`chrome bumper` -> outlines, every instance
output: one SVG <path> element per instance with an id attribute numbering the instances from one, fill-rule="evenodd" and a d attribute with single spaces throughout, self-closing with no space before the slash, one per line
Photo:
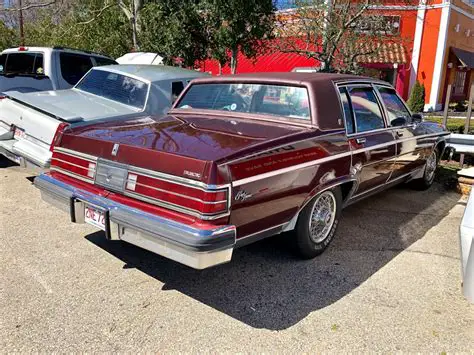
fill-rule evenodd
<path id="1" fill-rule="evenodd" d="M 196 269 L 202 269 L 231 261 L 236 239 L 236 227 L 231 225 L 221 226 L 212 226 L 208 229 L 197 228 L 139 210 L 72 186 L 64 183 L 46 174 L 42 174 L 34 179 L 34 185 L 41 191 L 42 199 L 47 202 L 69 213 L 71 217 L 71 221 L 77 223 L 84 223 L 84 209 L 85 205 L 91 206 L 103 211 L 105 215 L 106 237 L 113 240 L 120 239 L 165 257 Z"/>
<path id="2" fill-rule="evenodd" d="M 34 151 L 34 144 L 29 142 L 23 146 L 28 149 L 21 149 L 17 147 L 18 140 L 13 139 L 6 140 L 0 140 L 0 154 L 4 156 L 8 159 L 18 164 L 22 167 L 37 172 L 44 172 L 49 169 L 50 163 L 50 155 L 43 160 L 40 157 L 36 158 L 33 153 L 32 150 Z"/>

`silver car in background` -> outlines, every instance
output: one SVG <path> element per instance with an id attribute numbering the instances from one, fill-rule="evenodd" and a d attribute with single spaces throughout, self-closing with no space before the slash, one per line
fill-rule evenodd
<path id="1" fill-rule="evenodd" d="M 209 75 L 196 71 L 166 66 L 144 65 L 113 65 L 92 68 L 72 89 L 65 90 L 24 93 L 10 91 L 0 95 L 0 153 L 21 166 L 37 170 L 44 170 L 49 168 L 52 153 L 51 148 L 60 137 L 63 131 L 68 128 L 100 121 L 125 119 L 138 113 L 144 113 L 152 115 L 161 115 L 166 113 L 174 100 L 192 79 Z"/>

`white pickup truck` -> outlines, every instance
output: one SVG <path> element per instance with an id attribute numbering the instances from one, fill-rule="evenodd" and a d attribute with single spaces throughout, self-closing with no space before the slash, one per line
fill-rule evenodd
<path id="1" fill-rule="evenodd" d="M 48 47 L 21 47 L 15 48 L 7 49 L 0 53 L 0 93 L 8 91 L 29 92 L 49 90 L 55 90 L 68 89 L 74 86 L 83 76 L 86 72 L 94 66 L 117 64 L 114 60 L 106 56 L 96 53 L 60 47 L 46 48 Z"/>

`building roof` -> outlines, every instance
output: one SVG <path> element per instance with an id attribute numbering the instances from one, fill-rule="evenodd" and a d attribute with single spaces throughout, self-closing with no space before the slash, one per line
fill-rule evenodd
<path id="1" fill-rule="evenodd" d="M 190 79 L 209 76 L 209 74 L 196 71 L 176 67 L 160 65 L 133 65 L 110 65 L 92 68 L 95 70 L 102 70 L 126 74 L 148 81 L 152 82 L 165 80 L 169 80 L 177 78 Z"/>
<path id="2" fill-rule="evenodd" d="M 357 58 L 357 62 L 362 63 L 392 64 L 396 63 L 401 64 L 407 63 L 407 58 L 405 49 L 402 43 L 390 42 L 377 43 L 368 41 L 363 44 L 364 47 L 362 52 L 369 54 L 362 55 Z"/>
<path id="3" fill-rule="evenodd" d="M 457 48 L 452 47 L 451 49 L 463 66 L 467 68 L 468 69 L 473 69 L 474 67 L 474 52 L 472 52 L 465 50 Z"/>

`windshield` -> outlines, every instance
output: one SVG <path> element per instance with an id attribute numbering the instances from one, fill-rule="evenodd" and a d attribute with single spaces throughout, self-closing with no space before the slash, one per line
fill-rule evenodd
<path id="1" fill-rule="evenodd" d="M 310 120 L 310 114 L 308 94 L 307 89 L 303 87 L 261 84 L 238 83 L 226 84 L 196 84 L 192 85 L 185 95 L 175 107 L 182 109 L 196 109 L 219 110 L 263 114 L 306 120 Z"/>
<path id="2" fill-rule="evenodd" d="M 76 89 L 109 99 L 121 103 L 140 109 L 144 109 L 146 101 L 148 89 L 148 84 L 139 80 L 117 73 L 101 70 L 92 69 L 89 73 L 85 75 L 79 83 L 75 87 Z"/>

